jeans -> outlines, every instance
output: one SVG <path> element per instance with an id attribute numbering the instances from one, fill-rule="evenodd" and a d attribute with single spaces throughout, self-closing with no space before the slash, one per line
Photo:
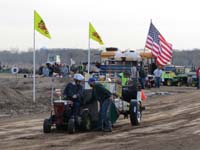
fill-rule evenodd
<path id="1" fill-rule="evenodd" d="M 155 84 L 158 89 L 160 86 L 160 77 L 155 77 Z"/>
<path id="2" fill-rule="evenodd" d="M 197 89 L 200 89 L 200 77 L 198 77 L 197 80 Z"/>
<path id="3" fill-rule="evenodd" d="M 143 78 L 140 78 L 141 86 L 142 89 L 146 88 L 145 87 L 145 82 L 146 78 L 145 77 L 141 77 Z"/>
<path id="4" fill-rule="evenodd" d="M 72 114 L 75 118 L 79 115 L 80 107 L 80 101 L 75 101 L 74 103 L 73 101 Z"/>
<path id="5" fill-rule="evenodd" d="M 111 122 L 108 117 L 108 112 L 110 107 L 111 101 L 109 98 L 107 99 L 106 99 L 102 102 L 100 102 L 100 111 L 98 123 L 98 128 L 101 129 L 111 129 Z"/>

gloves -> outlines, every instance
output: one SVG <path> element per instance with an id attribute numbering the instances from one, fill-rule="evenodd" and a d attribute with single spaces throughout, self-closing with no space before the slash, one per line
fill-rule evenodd
<path id="1" fill-rule="evenodd" d="M 63 100 L 67 100 L 67 96 L 64 95 L 63 98 Z"/>
<path id="2" fill-rule="evenodd" d="M 78 98 L 77 97 L 77 95 L 75 94 L 71 97 L 74 99 Z"/>

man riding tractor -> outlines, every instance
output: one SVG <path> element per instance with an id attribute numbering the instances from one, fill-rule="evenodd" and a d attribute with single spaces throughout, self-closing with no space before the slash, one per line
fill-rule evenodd
<path id="1" fill-rule="evenodd" d="M 81 81 L 85 78 L 80 74 L 75 74 L 74 77 L 74 81 L 67 84 L 64 90 L 64 99 L 62 100 L 57 100 L 53 101 L 53 108 L 54 108 L 51 112 L 51 113 L 50 117 L 45 119 L 43 125 L 43 129 L 44 133 L 50 133 L 51 131 L 51 127 L 55 126 L 57 130 L 63 129 L 67 129 L 70 134 L 75 133 L 77 129 L 78 130 L 87 131 L 91 130 L 92 125 L 91 122 L 91 115 L 88 108 L 86 107 L 82 108 L 81 103 L 82 96 L 83 92 L 83 88 L 81 84 Z"/>
<path id="2" fill-rule="evenodd" d="M 81 84 L 81 82 L 84 78 L 84 76 L 80 74 L 74 74 L 74 82 L 71 82 L 67 84 L 64 90 L 63 96 L 64 94 L 64 99 L 69 100 L 71 100 L 73 102 L 72 113 L 71 115 L 74 116 L 76 122 L 77 120 L 77 118 L 80 112 L 81 98 L 83 94 L 83 88 Z"/>

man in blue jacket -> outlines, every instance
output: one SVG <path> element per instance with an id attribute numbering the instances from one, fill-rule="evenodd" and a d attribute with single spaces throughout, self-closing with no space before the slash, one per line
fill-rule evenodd
<path id="1" fill-rule="evenodd" d="M 80 84 L 81 82 L 84 78 L 84 76 L 80 74 L 74 74 L 74 82 L 71 82 L 67 84 L 64 90 L 63 96 L 64 94 L 65 99 L 68 99 L 73 101 L 73 114 L 75 118 L 79 115 L 81 100 L 81 98 L 83 94 L 83 88 L 81 84 Z"/>

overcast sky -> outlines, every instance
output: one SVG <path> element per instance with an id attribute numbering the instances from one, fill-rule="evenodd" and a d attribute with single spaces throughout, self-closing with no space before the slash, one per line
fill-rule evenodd
<path id="1" fill-rule="evenodd" d="M 174 49 L 187 49 L 200 48 L 200 0 L 118 0 L 0 0 L 0 16 L 1 20 L 0 35 L 0 50 L 18 48 L 21 50 L 26 50 L 33 47 L 33 11 L 36 10 L 43 19 L 52 37 L 51 41 L 38 33 L 36 33 L 36 48 L 40 48 L 44 47 L 49 48 L 88 48 L 88 25 L 90 21 L 103 40 L 105 44 L 103 47 L 99 45 L 95 42 L 91 40 L 91 48 L 100 48 L 114 46 L 123 49 L 140 49 L 144 47 L 150 23 L 150 19 L 152 19 L 153 23 L 168 42 L 172 43 Z"/>

